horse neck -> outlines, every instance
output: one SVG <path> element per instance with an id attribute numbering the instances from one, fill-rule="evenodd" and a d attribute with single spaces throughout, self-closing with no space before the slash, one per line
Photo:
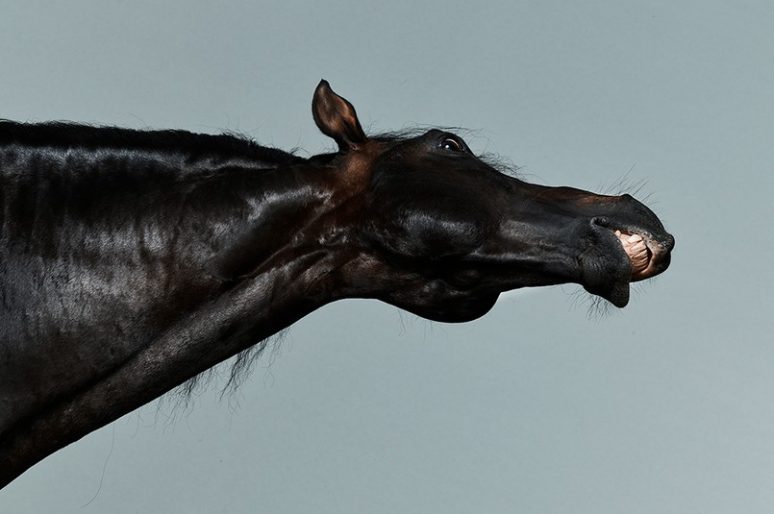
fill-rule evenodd
<path id="1" fill-rule="evenodd" d="M 256 170 L 248 168 L 233 169 L 210 176 L 186 187 L 184 203 L 181 209 L 179 233 L 190 239 L 175 249 L 183 263 L 193 258 L 207 260 L 196 264 L 205 266 L 219 278 L 231 280 L 252 272 L 266 260 L 278 252 L 296 247 L 307 246 L 311 243 L 306 237 L 309 226 L 334 207 L 334 193 L 327 179 L 335 170 L 306 163 L 266 170 Z M 203 250 L 192 256 L 182 255 L 193 246 Z"/>

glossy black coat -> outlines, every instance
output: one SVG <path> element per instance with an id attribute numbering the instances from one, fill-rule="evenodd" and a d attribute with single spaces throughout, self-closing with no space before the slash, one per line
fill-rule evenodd
<path id="1" fill-rule="evenodd" d="M 629 281 L 647 278 L 666 269 L 674 241 L 651 211 L 629 196 L 602 196 L 575 189 L 532 185 L 500 172 L 475 156 L 457 135 L 435 129 L 416 137 L 366 137 L 352 106 L 321 81 L 314 95 L 313 112 L 318 128 L 337 141 L 339 152 L 305 159 L 234 137 L 198 135 L 180 131 L 137 131 L 64 124 L 23 124 L 0 121 L 0 487 L 39 460 L 287 326 L 318 307 L 341 298 L 377 298 L 430 319 L 451 322 L 473 320 L 490 310 L 500 293 L 514 288 L 576 282 L 620 307 L 628 303 Z M 635 271 L 613 230 L 642 235 L 649 247 L 648 269 Z"/>

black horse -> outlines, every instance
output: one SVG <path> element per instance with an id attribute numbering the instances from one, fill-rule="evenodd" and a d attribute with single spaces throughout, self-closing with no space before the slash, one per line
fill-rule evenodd
<path id="1" fill-rule="evenodd" d="M 621 308 L 629 302 L 629 282 L 653 276 L 667 269 L 674 240 L 653 212 L 630 196 L 603 196 L 572 188 L 532 185 L 503 173 L 476 157 L 458 135 L 435 129 L 414 137 L 366 137 L 351 105 L 322 81 L 314 92 L 313 115 L 319 129 L 338 143 L 338 152 L 303 158 L 235 137 L 199 135 L 181 131 L 137 131 L 56 123 L 32 124 L 0 121 L 0 488 L 46 456 L 284 328 L 320 306 L 342 298 L 376 298 L 435 321 L 460 322 L 479 318 L 493 306 L 501 292 L 515 288 L 575 282 Z"/>

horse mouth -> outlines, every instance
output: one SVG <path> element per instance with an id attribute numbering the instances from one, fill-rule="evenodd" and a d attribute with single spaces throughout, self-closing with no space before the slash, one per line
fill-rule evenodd
<path id="1" fill-rule="evenodd" d="M 668 266 L 670 262 L 670 253 L 674 246 L 674 238 L 670 235 L 665 233 L 661 237 L 657 238 L 646 232 L 628 231 L 617 229 L 613 231 L 628 259 L 631 268 L 630 281 L 637 281 L 647 279 L 663 272 Z"/>
<path id="2" fill-rule="evenodd" d="M 620 229 L 613 232 L 618 239 L 624 251 L 628 257 L 631 268 L 631 281 L 641 280 L 649 276 L 647 272 L 651 268 L 651 264 L 653 259 L 653 252 L 649 246 L 646 238 L 637 233 L 622 232 Z"/>
<path id="3" fill-rule="evenodd" d="M 588 292 L 605 298 L 619 308 L 629 304 L 629 283 L 652 277 L 664 271 L 670 263 L 670 252 L 674 245 L 674 237 L 664 232 L 657 235 L 645 230 L 639 230 L 633 227 L 610 226 L 606 220 L 595 223 L 601 241 L 606 241 L 594 250 L 590 249 L 584 260 L 584 270 L 582 283 Z"/>

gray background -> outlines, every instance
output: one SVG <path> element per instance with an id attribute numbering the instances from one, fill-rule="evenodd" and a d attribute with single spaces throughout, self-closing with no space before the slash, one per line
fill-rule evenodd
<path id="1" fill-rule="evenodd" d="M 774 5 L 771 1 L 701 2 L 435 2 L 224 2 L 67 1 L 60 3 L 0 1 L 0 116 L 20 120 L 62 119 L 136 127 L 183 128 L 202 132 L 241 131 L 264 143 L 314 153 L 333 147 L 313 126 L 309 105 L 314 86 L 322 76 L 355 104 L 366 129 L 383 131 L 421 124 L 462 126 L 473 130 L 465 136 L 476 152 L 496 152 L 522 166 L 529 181 L 599 190 L 637 189 L 677 237 L 672 269 L 638 289 L 626 310 L 590 315 L 588 297 L 567 286 L 511 293 L 481 320 L 460 326 L 430 323 L 377 302 L 344 301 L 319 310 L 294 326 L 281 344 L 264 356 L 239 392 L 219 398 L 227 368 L 186 408 L 155 402 L 46 459 L 0 493 L 0 513 L 94 512 L 451 513 L 758 513 L 774 511 L 774 356 L 772 283 L 774 163 Z"/>

